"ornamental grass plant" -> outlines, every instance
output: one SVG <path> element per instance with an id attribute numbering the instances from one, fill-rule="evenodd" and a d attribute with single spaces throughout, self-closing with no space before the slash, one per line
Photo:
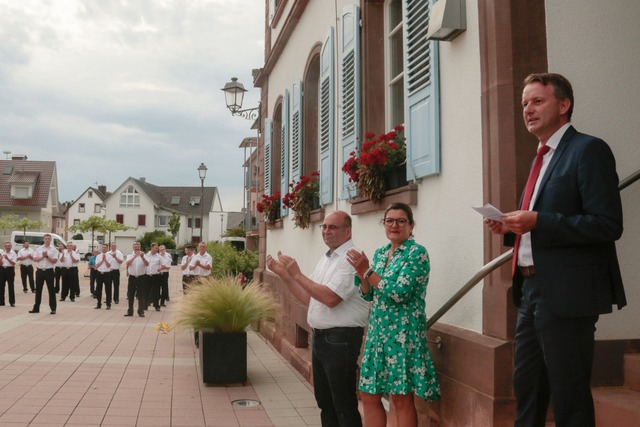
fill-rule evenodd
<path id="1" fill-rule="evenodd" d="M 244 332 L 251 323 L 274 316 L 276 308 L 276 303 L 271 293 L 252 280 L 242 288 L 240 281 L 233 277 L 216 278 L 209 276 L 193 283 L 180 303 L 175 318 L 175 324 L 180 327 L 224 333 Z"/>

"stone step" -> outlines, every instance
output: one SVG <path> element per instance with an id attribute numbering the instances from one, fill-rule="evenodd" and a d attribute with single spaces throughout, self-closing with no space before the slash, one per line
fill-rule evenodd
<path id="1" fill-rule="evenodd" d="M 593 394 L 596 418 L 596 425 L 599 427 L 636 427 L 640 426 L 640 392 L 624 387 L 600 387 L 593 390 Z"/>
<path id="2" fill-rule="evenodd" d="M 624 355 L 624 366 L 625 386 L 633 390 L 640 392 L 640 353 L 630 353 Z"/>

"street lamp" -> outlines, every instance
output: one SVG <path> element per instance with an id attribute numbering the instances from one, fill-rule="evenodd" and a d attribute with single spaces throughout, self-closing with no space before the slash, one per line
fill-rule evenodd
<path id="1" fill-rule="evenodd" d="M 199 167 L 197 168 L 200 180 L 201 180 L 201 197 L 200 201 L 201 209 L 201 214 L 200 235 L 200 242 L 204 241 L 203 240 L 204 213 L 204 181 L 206 177 L 207 168 L 204 163 L 201 163 Z"/>
<path id="2" fill-rule="evenodd" d="M 242 83 L 238 82 L 236 77 L 232 77 L 230 82 L 226 83 L 224 88 L 220 89 L 225 93 L 225 101 L 228 108 L 234 116 L 240 116 L 246 119 L 253 120 L 255 121 L 259 116 L 259 112 L 260 106 L 253 108 L 242 109 L 242 105 L 245 91 L 247 92 Z"/>

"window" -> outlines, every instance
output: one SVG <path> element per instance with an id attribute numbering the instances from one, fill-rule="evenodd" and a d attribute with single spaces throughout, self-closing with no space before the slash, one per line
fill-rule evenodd
<path id="1" fill-rule="evenodd" d="M 73 225 L 78 226 L 80 223 L 80 219 L 74 219 L 73 224 Z"/>
<path id="2" fill-rule="evenodd" d="M 124 215 L 122 214 L 116 214 L 116 222 L 120 224 L 124 224 Z"/>
<path id="3" fill-rule="evenodd" d="M 170 217 L 165 215 L 159 215 L 157 216 L 156 227 L 164 227 L 164 228 L 168 227 L 168 225 Z"/>
<path id="4" fill-rule="evenodd" d="M 175 206 L 180 204 L 181 197 L 179 196 L 172 196 L 171 201 L 171 205 Z"/>
<path id="5" fill-rule="evenodd" d="M 201 218 L 195 218 L 195 228 L 201 228 Z"/>
<path id="6" fill-rule="evenodd" d="M 320 46 L 317 46 L 311 53 L 309 62 L 305 72 L 303 85 L 304 89 L 302 112 L 303 117 L 302 134 L 303 151 L 302 156 L 303 160 L 302 173 L 308 177 L 312 172 L 319 170 L 318 161 L 318 114 L 319 92 L 320 70 Z"/>
<path id="7" fill-rule="evenodd" d="M 85 212 L 85 204 L 83 203 L 79 203 L 78 210 L 78 212 L 83 213 Z"/>
<path id="8" fill-rule="evenodd" d="M 102 209 L 102 204 L 98 203 L 96 203 L 95 205 L 94 203 L 94 208 L 93 212 L 96 213 L 100 214 Z"/>
<path id="9" fill-rule="evenodd" d="M 192 196 L 190 199 L 190 203 L 188 203 L 192 206 L 199 206 L 201 201 L 201 197 L 199 196 Z"/>
<path id="10" fill-rule="evenodd" d="M 146 215 L 138 215 L 138 226 L 145 226 L 146 224 Z"/>
<path id="11" fill-rule="evenodd" d="M 140 207 L 140 195 L 133 185 L 129 185 L 120 195 L 120 207 Z"/>
<path id="12" fill-rule="evenodd" d="M 32 197 L 32 187 L 30 186 L 26 186 L 12 185 L 11 188 L 11 194 L 12 198 L 17 199 L 27 199 Z"/>
<path id="13" fill-rule="evenodd" d="M 188 218 L 187 221 L 187 228 L 193 228 L 192 224 L 193 222 L 192 223 L 192 218 Z"/>
<path id="14" fill-rule="evenodd" d="M 92 198 L 93 196 L 93 192 L 94 191 L 90 190 L 88 192 L 88 198 Z"/>
<path id="15" fill-rule="evenodd" d="M 387 7 L 386 24 L 385 29 L 386 33 L 387 69 L 387 95 L 389 100 L 388 105 L 389 110 L 387 113 L 389 119 L 386 128 L 389 129 L 394 126 L 404 123 L 404 64 L 403 41 L 403 29 L 402 0 L 392 0 Z"/>
<path id="16" fill-rule="evenodd" d="M 289 90 L 285 89 L 282 107 L 280 141 L 280 192 L 283 197 L 288 192 L 289 188 L 289 162 L 290 140 L 289 130 L 290 108 L 289 104 L 290 100 L 289 95 Z M 288 208 L 281 202 L 281 217 L 288 215 Z"/>

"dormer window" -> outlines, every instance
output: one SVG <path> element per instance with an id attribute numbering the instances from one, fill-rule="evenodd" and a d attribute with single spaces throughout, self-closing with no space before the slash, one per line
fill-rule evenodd
<path id="1" fill-rule="evenodd" d="M 201 201 L 201 197 L 199 196 L 192 196 L 190 200 L 190 205 L 193 206 L 199 206 Z"/>

